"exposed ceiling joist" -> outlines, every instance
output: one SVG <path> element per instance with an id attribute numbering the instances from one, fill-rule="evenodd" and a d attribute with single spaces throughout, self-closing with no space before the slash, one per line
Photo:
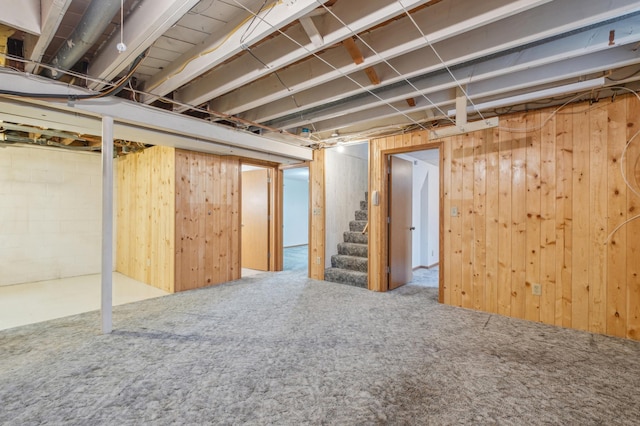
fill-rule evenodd
<path id="1" fill-rule="evenodd" d="M 616 28 L 619 35 L 616 43 L 625 44 L 640 41 L 640 16 L 632 16 L 613 22 L 597 26 L 559 38 L 545 22 L 525 28 L 518 24 L 526 25 L 519 17 L 510 18 L 508 28 L 496 23 L 486 30 L 478 29 L 463 37 L 458 37 L 435 45 L 452 66 L 457 58 L 464 58 L 469 61 L 476 61 L 484 55 L 494 55 L 500 43 L 507 42 L 509 47 L 525 44 L 541 34 L 557 37 L 543 44 L 537 44 L 465 66 L 452 69 L 456 79 L 463 84 L 503 75 L 529 68 L 541 66 L 611 48 L 608 43 L 608 31 Z M 393 102 L 423 93 L 427 95 L 442 89 L 455 87 L 456 83 L 442 69 L 442 64 L 429 48 L 424 48 L 411 55 L 406 55 L 391 62 L 395 67 L 405 72 L 403 79 L 397 76 L 386 79 L 386 83 L 399 83 L 377 93 L 387 101 Z M 300 115 L 306 109 L 318 107 L 326 103 L 327 97 L 349 97 L 361 94 L 363 90 L 346 80 L 342 79 L 306 90 L 295 95 L 295 103 L 288 97 L 239 115 L 244 118 L 260 122 L 267 122 L 292 114 Z M 380 100 L 369 95 L 345 102 L 342 108 L 348 108 L 352 111 L 364 109 L 381 104 Z M 572 12 L 556 18 L 554 24 L 567 26 L 575 18 Z M 417 94 L 415 89 L 407 84 L 400 84 L 404 78 L 415 78 L 420 75 L 427 75 L 422 79 L 415 79 L 412 84 L 421 91 Z M 336 113 L 335 107 L 324 108 L 326 117 Z M 366 85 L 364 76 L 351 76 Z"/>
<path id="2" fill-rule="evenodd" d="M 313 58 L 282 70 L 277 77 L 273 75 L 242 87 L 213 100 L 210 105 L 212 109 L 230 114 L 237 114 L 295 94 L 303 90 L 329 82 L 356 71 L 411 52 L 428 45 L 492 23 L 548 2 L 550 0 L 523 0 L 519 1 L 501 0 L 490 0 L 471 3 L 465 0 L 453 0 L 446 2 L 441 2 L 414 13 L 413 18 L 420 27 L 426 29 L 426 40 L 417 30 L 408 18 L 399 19 L 368 33 L 362 37 L 376 53 L 369 51 L 364 52 L 365 63 L 358 65 L 349 59 L 336 57 L 335 52 L 327 51 L 322 54 L 323 60 Z M 326 63 L 333 64 L 334 68 L 328 67 Z M 182 101 L 189 101 L 182 96 Z"/>
<path id="3" fill-rule="evenodd" d="M 322 23 L 317 26 L 324 41 L 320 47 L 306 42 L 307 34 L 300 28 L 296 26 L 286 29 L 286 34 L 302 46 L 298 46 L 283 36 L 277 36 L 252 48 L 252 55 L 243 55 L 223 68 L 214 70 L 198 79 L 197 84 L 189 84 L 177 91 L 176 98 L 189 105 L 198 105 L 238 88 L 250 81 L 265 77 L 274 72 L 304 59 L 310 54 L 327 48 L 353 35 L 352 32 L 358 33 L 388 20 L 404 12 L 401 6 L 396 0 L 369 0 L 365 2 L 344 1 L 338 2 L 331 9 L 348 27 L 346 27 L 327 13 L 322 16 Z M 403 0 L 402 4 L 409 9 L 431 2 L 428 0 Z M 267 66 L 256 66 L 257 62 L 256 57 Z"/>
<path id="4" fill-rule="evenodd" d="M 146 90 L 158 96 L 163 96 L 173 91 L 225 61 L 243 50 L 244 46 L 251 46 L 277 30 L 307 14 L 318 6 L 316 0 L 300 0 L 293 2 L 278 2 L 273 4 L 261 13 L 261 19 L 247 19 L 239 26 L 235 23 L 230 23 L 222 34 L 214 34 L 202 44 L 189 51 L 169 67 L 151 78 L 146 85 Z M 154 100 L 154 96 L 145 96 L 143 101 L 148 103 Z"/>
<path id="5" fill-rule="evenodd" d="M 315 47 L 319 48 L 323 46 L 324 42 L 323 36 L 321 34 L 311 18 L 312 17 L 303 17 L 299 19 L 300 23 L 307 34 L 311 42 Z"/>
<path id="6" fill-rule="evenodd" d="M 114 33 L 100 53 L 90 64 L 89 74 L 98 79 L 110 80 L 116 77 L 119 73 L 127 68 L 132 62 L 148 48 L 168 29 L 172 26 L 186 13 L 200 1 L 198 0 L 155 0 L 151 2 L 144 2 L 134 10 L 125 22 L 124 31 L 124 42 L 128 49 L 121 53 L 117 50 L 117 45 L 120 41 L 120 33 Z M 90 83 L 89 87 L 96 90 L 102 89 L 103 85 L 96 83 Z"/>
<path id="7" fill-rule="evenodd" d="M 41 30 L 39 36 L 28 34 L 25 38 L 25 55 L 29 60 L 37 62 L 41 61 L 46 50 L 58 30 L 64 16 L 72 1 L 73 0 L 43 0 L 41 3 Z M 37 65 L 33 63 L 27 63 L 25 66 L 25 72 L 35 73 L 37 69 Z"/>

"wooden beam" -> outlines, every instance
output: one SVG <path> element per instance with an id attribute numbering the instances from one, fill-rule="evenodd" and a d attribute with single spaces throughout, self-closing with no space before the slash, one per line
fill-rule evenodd
<path id="1" fill-rule="evenodd" d="M 365 72 L 368 77 L 370 81 L 373 85 L 377 85 L 381 83 L 381 81 L 374 68 L 373 67 L 369 67 L 365 69 Z"/>
<path id="2" fill-rule="evenodd" d="M 348 38 L 343 41 L 343 45 L 352 58 L 356 65 L 360 64 L 364 62 L 364 58 L 360 50 L 356 44 L 353 38 Z"/>

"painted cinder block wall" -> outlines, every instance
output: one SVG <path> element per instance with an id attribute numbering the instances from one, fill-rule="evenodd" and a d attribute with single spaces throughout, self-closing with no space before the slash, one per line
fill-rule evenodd
<path id="1" fill-rule="evenodd" d="M 0 149 L 0 285 L 7 285 L 100 273 L 101 227 L 101 161 L 99 153 L 85 153 L 45 147 L 11 145 Z"/>
<path id="2" fill-rule="evenodd" d="M 640 212 L 640 197 L 626 185 L 620 170 L 620 159 L 626 143 L 640 128 L 640 102 L 634 95 L 592 103 L 570 104 L 555 115 L 553 108 L 501 116 L 499 128 L 433 141 L 431 146 L 441 146 L 443 211 L 441 264 L 444 278 L 440 290 L 441 301 L 447 304 L 592 332 L 640 340 L 640 219 L 621 225 Z M 370 206 L 370 290 L 385 291 L 386 241 L 383 219 L 386 215 L 386 191 L 381 191 L 381 206 Z M 385 153 L 430 146 L 427 132 L 372 140 L 370 146 L 370 191 L 384 189 L 382 171 L 385 165 Z M 624 167 L 635 192 L 640 193 L 640 138 L 629 146 Z M 540 284 L 541 295 L 533 295 L 533 287 Z M 459 215 L 451 216 L 451 207 L 457 207 Z M 620 229 L 608 240 L 608 235 L 620 225 Z"/>

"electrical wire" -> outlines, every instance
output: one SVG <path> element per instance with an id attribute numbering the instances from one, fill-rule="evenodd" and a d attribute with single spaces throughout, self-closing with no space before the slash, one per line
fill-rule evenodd
<path id="1" fill-rule="evenodd" d="M 354 37 L 355 37 L 359 40 L 383 62 L 393 70 L 398 76 L 403 77 L 403 80 L 413 89 L 439 112 L 445 117 L 447 117 L 455 126 L 456 122 L 452 119 L 425 94 L 424 91 L 419 89 L 394 66 L 353 30 L 349 25 L 340 18 L 329 8 L 323 2 L 322 7 L 336 19 L 340 22 L 342 26 L 348 29 Z"/>
<path id="2" fill-rule="evenodd" d="M 37 99 L 42 99 L 46 100 L 51 99 L 67 99 L 71 101 L 96 99 L 105 97 L 115 95 L 121 91 L 139 67 L 150 49 L 148 49 L 137 57 L 132 64 L 128 73 L 118 80 L 115 84 L 111 84 L 108 89 L 94 94 L 84 95 L 62 94 L 29 93 L 4 90 L 0 91 L 0 95 L 19 97 L 25 97 Z"/>
<path id="3" fill-rule="evenodd" d="M 248 34 L 249 31 L 254 23 L 256 18 L 255 19 L 255 15 L 248 24 L 240 38 L 240 43 L 243 44 L 247 36 L 252 34 L 255 29 L 255 28 L 250 31 L 252 32 Z M 256 14 L 260 14 L 265 6 L 268 0 L 264 0 L 264 1 L 256 13 Z M 269 9 L 268 13 L 273 9 Z"/>
<path id="4" fill-rule="evenodd" d="M 152 84 L 147 90 L 149 92 L 184 71 L 190 63 L 202 57 L 210 54 L 214 52 L 218 49 L 240 30 L 244 25 L 252 19 L 252 17 L 248 16 L 237 25 L 221 40 L 214 46 L 199 53 L 186 60 L 179 68 L 166 76 L 160 81 Z M 263 7 L 263 10 L 269 11 L 279 3 L 279 0 Z M 155 94 L 150 94 L 153 98 L 157 99 L 159 96 Z M 239 5 L 246 10 L 249 10 L 241 4 Z M 250 14 L 252 13 L 249 9 Z"/>
<path id="5" fill-rule="evenodd" d="M 454 81 L 465 97 L 470 103 L 473 108 L 476 109 L 475 105 L 473 101 L 469 96 L 467 92 L 460 83 L 450 69 L 426 35 L 423 31 L 418 25 L 405 6 L 401 0 L 397 0 L 403 9 L 405 13 L 411 21 L 437 57 L 440 61 L 443 66 L 447 71 Z M 480 111 L 478 111 L 478 115 L 480 116 L 482 120 L 486 120 Z"/>
<path id="6" fill-rule="evenodd" d="M 309 55 L 314 57 L 332 69 L 343 77 L 349 80 L 360 88 L 368 93 L 401 115 L 405 117 L 414 124 L 418 125 L 425 130 L 429 130 L 407 114 L 398 108 L 382 98 L 371 90 L 367 88 L 357 81 L 355 79 L 339 69 L 335 66 L 290 36 L 280 29 L 275 27 L 274 25 L 266 21 L 261 17 L 254 15 L 268 25 L 277 32 L 307 52 Z M 233 1 L 252 15 L 254 13 L 243 5 L 237 0 Z"/>

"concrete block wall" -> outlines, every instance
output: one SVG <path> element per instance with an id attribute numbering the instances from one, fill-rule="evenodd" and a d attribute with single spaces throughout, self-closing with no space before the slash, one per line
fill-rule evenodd
<path id="1" fill-rule="evenodd" d="M 91 274 L 100 272 L 101 232 L 101 159 L 99 154 L 40 147 L 9 146 L 0 149 L 0 285 L 7 285 Z"/>

